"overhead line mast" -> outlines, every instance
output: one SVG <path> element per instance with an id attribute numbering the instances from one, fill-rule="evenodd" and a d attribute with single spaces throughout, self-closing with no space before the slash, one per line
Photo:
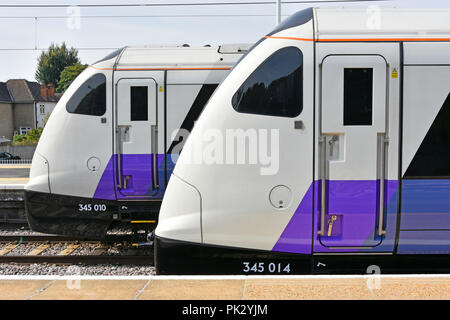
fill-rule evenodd
<path id="1" fill-rule="evenodd" d="M 276 25 L 279 25 L 281 22 L 281 0 L 276 0 Z"/>

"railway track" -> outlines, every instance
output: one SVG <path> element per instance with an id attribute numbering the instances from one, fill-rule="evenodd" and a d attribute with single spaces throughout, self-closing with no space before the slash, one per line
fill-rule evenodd
<path id="1" fill-rule="evenodd" d="M 144 245 L 131 242 L 133 241 L 133 235 L 109 235 L 100 241 L 84 241 L 79 239 L 61 236 L 45 235 L 17 235 L 0 235 L 0 263 L 41 264 L 84 264 L 88 265 L 99 264 L 132 265 L 153 265 L 153 251 L 149 248 L 148 244 Z M 88 254 L 76 254 L 78 248 L 84 244 L 98 244 L 97 248 L 93 249 Z M 108 249 L 115 246 L 127 250 L 119 254 L 108 254 Z M 55 245 L 60 245 L 61 247 L 55 254 L 42 254 Z M 34 246 L 27 250 L 28 252 L 19 254 L 15 254 L 19 248 L 28 245 Z"/>
<path id="2" fill-rule="evenodd" d="M 64 236 L 54 235 L 39 234 L 35 235 L 34 234 L 30 235 L 27 234 L 23 235 L 0 235 L 0 243 L 11 242 L 18 241 L 26 243 L 31 242 L 90 242 L 112 243 L 134 243 L 133 235 L 107 235 L 104 239 L 98 240 L 85 240 L 78 238 Z"/>
<path id="3" fill-rule="evenodd" d="M 78 264 L 105 264 L 128 265 L 153 265 L 154 261 L 153 256 L 147 255 L 69 255 L 65 256 L 55 255 L 44 256 L 36 255 L 6 255 L 4 256 L 0 256 L 0 263 L 10 263 L 33 264 L 71 264 L 69 265 Z"/>

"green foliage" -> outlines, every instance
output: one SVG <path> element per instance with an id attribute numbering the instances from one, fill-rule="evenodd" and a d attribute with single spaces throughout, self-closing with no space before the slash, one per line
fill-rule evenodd
<path id="1" fill-rule="evenodd" d="M 35 77 L 38 82 L 43 83 L 47 85 L 51 83 L 55 85 L 59 82 L 61 72 L 68 66 L 70 66 L 80 62 L 78 55 L 78 51 L 73 48 L 67 48 L 65 43 L 63 42 L 61 46 L 56 45 L 52 43 L 47 52 L 42 52 L 38 60 L 37 71 L 36 69 Z"/>
<path id="2" fill-rule="evenodd" d="M 26 134 L 18 134 L 13 136 L 13 141 L 12 145 L 15 146 L 19 146 L 36 145 L 38 142 L 43 130 L 43 128 L 39 128 L 37 129 L 33 129 Z"/>
<path id="3" fill-rule="evenodd" d="M 79 64 L 81 63 L 76 63 L 76 64 L 69 66 L 65 67 L 63 71 L 61 72 L 60 77 L 56 91 L 62 93 L 66 91 L 66 90 L 74 80 L 83 70 L 87 68 L 87 65 Z"/>
<path id="4" fill-rule="evenodd" d="M 12 145 L 15 146 L 22 146 L 37 145 L 44 128 L 37 128 L 39 129 L 33 129 L 26 134 L 17 134 L 13 136 L 13 140 Z M 50 116 L 50 112 L 49 114 L 48 112 L 43 120 L 43 127 L 46 125 Z"/>
<path id="5" fill-rule="evenodd" d="M 50 113 L 46 113 L 46 115 L 44 119 L 43 120 L 43 126 L 44 128 L 47 123 L 49 119 L 50 115 Z"/>

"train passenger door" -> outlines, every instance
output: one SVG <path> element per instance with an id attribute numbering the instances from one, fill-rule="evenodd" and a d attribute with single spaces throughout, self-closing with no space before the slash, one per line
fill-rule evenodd
<path id="1" fill-rule="evenodd" d="M 116 166 L 117 198 L 122 200 L 133 198 L 144 199 L 154 197 L 159 191 L 158 167 L 163 158 L 158 156 L 158 122 L 157 111 L 158 85 L 154 78 L 140 78 L 136 79 L 122 78 L 116 82 L 116 112 L 117 116 L 116 137 Z"/>
<path id="2" fill-rule="evenodd" d="M 382 55 L 328 55 L 322 60 L 321 85 L 321 102 L 319 128 L 319 182 L 318 195 L 319 199 L 318 242 L 315 247 L 331 249 L 348 248 L 370 248 L 378 245 L 383 241 L 386 197 L 385 192 L 388 115 L 387 106 L 387 83 L 388 63 Z"/>

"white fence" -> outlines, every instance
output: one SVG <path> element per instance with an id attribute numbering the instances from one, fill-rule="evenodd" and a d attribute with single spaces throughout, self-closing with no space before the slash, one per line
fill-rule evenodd
<path id="1" fill-rule="evenodd" d="M 0 159 L 0 164 L 9 164 L 13 165 L 24 164 L 31 164 L 33 160 L 29 159 L 11 160 L 6 160 Z"/>

